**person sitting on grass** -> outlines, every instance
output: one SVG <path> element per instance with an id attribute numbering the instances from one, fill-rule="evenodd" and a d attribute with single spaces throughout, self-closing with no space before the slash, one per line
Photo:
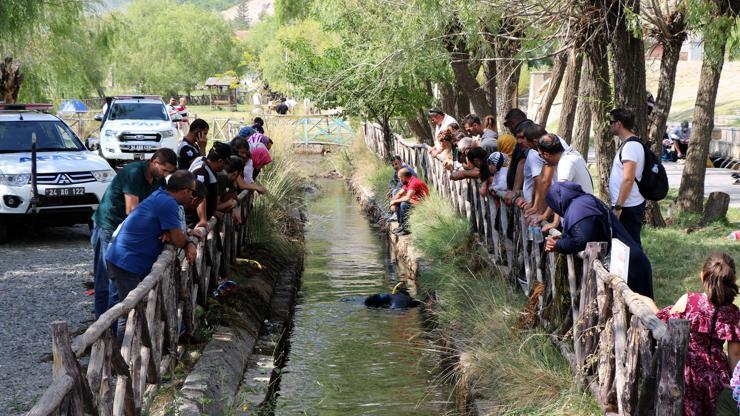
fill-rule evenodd
<path id="1" fill-rule="evenodd" d="M 725 386 L 730 386 L 730 370 L 735 368 L 740 358 L 740 310 L 734 303 L 738 290 L 735 263 L 732 257 L 724 253 L 712 253 L 704 262 L 699 276 L 704 292 L 684 294 L 674 305 L 659 310 L 651 299 L 642 298 L 652 308 L 659 318 L 665 321 L 669 319 L 685 319 L 690 321 L 690 337 L 684 371 L 685 383 L 684 406 L 684 416 L 715 415 L 716 400 Z M 729 363 L 724 350 L 724 342 L 728 342 Z"/>
<path id="2" fill-rule="evenodd" d="M 555 251 L 560 253 L 569 254 L 577 253 L 583 250 L 588 242 L 611 242 L 611 238 L 616 238 L 629 247 L 629 267 L 627 285 L 635 292 L 652 298 L 653 294 L 652 277 L 652 268 L 649 260 L 640 247 L 604 203 L 591 194 L 585 193 L 579 184 L 572 182 L 556 182 L 549 187 L 545 199 L 548 206 L 558 215 L 562 218 L 562 233 L 559 237 L 552 236 L 548 237 L 545 244 L 545 251 L 550 252 Z"/>
<path id="3" fill-rule="evenodd" d="M 398 171 L 398 175 L 403 184 L 402 190 L 397 193 L 390 202 L 390 209 L 397 214 L 399 226 L 393 233 L 404 235 L 410 234 L 406 226 L 406 222 L 409 211 L 412 207 L 416 205 L 429 194 L 429 190 L 426 184 L 418 178 L 414 177 L 408 169 L 404 168 Z"/>

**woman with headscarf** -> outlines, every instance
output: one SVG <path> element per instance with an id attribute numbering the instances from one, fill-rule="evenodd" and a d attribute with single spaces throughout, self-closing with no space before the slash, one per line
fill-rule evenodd
<path id="1" fill-rule="evenodd" d="M 252 143 L 249 145 L 250 149 L 250 160 L 245 167 L 244 174 L 246 179 L 251 174 L 253 180 L 256 180 L 262 168 L 272 162 L 271 156 L 269 151 L 265 145 L 261 143 Z"/>
<path id="2" fill-rule="evenodd" d="M 599 200 L 594 196 L 583 191 L 580 185 L 572 182 L 556 182 L 551 185 L 546 195 L 546 203 L 552 210 L 562 218 L 562 235 L 558 237 L 548 237 L 545 247 L 545 251 L 555 251 L 567 254 L 576 253 L 583 250 L 588 242 L 608 242 L 611 250 L 611 239 L 616 238 L 629 247 L 629 263 L 627 284 L 634 292 L 652 298 L 653 294 L 651 264 L 639 245 L 632 238 L 611 211 Z"/>

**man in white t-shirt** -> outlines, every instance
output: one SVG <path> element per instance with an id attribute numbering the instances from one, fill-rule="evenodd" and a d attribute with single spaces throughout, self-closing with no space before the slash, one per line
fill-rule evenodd
<path id="1" fill-rule="evenodd" d="M 517 136 L 517 142 L 526 154 L 525 158 L 523 174 L 523 183 L 522 187 L 523 199 L 519 199 L 518 204 L 519 206 L 528 210 L 533 209 L 537 212 L 540 205 L 538 188 L 543 177 L 541 177 L 545 166 L 545 162 L 540 156 L 537 150 L 537 140 L 546 133 L 545 129 L 535 123 L 529 127 L 525 128 L 523 134 Z"/>
<path id="2" fill-rule="evenodd" d="M 613 161 L 610 176 L 609 185 L 612 207 L 614 213 L 628 232 L 637 243 L 641 245 L 640 235 L 642 224 L 642 219 L 646 203 L 638 188 L 637 181 L 641 180 L 645 162 L 644 149 L 639 137 L 635 133 L 635 117 L 632 111 L 621 108 L 616 108 L 610 112 L 610 123 L 612 132 L 620 138 L 620 144 Z"/>
<path id="3" fill-rule="evenodd" d="M 584 192 L 591 194 L 594 192 L 592 178 L 585 161 L 578 151 L 571 148 L 566 150 L 563 145 L 562 140 L 559 136 L 552 134 L 546 134 L 538 140 L 538 147 L 541 158 L 545 161 L 546 165 L 554 168 L 554 172 L 551 183 L 560 182 L 573 182 L 579 184 Z M 556 228 L 560 223 L 560 218 L 555 214 L 552 222 L 543 227 L 543 233 L 552 228 Z M 548 218 L 553 214 L 549 206 L 542 218 Z"/>
<path id="4" fill-rule="evenodd" d="M 538 145 L 540 155 L 546 164 L 555 168 L 552 182 L 563 182 L 565 181 L 574 182 L 580 185 L 584 192 L 594 194 L 593 181 L 587 166 L 586 162 L 579 152 L 573 149 L 565 150 L 559 137 L 553 134 L 546 134 L 539 140 Z"/>
<path id="5" fill-rule="evenodd" d="M 451 116 L 444 113 L 441 109 L 437 108 L 430 108 L 428 112 L 429 119 L 434 127 L 434 138 L 435 148 L 439 148 L 440 146 L 438 138 L 439 133 L 443 130 L 448 128 L 453 123 L 457 124 L 457 121 Z"/>

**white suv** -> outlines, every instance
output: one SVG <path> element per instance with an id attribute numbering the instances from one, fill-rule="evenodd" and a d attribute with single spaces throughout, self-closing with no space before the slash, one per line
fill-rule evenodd
<path id="1" fill-rule="evenodd" d="M 80 223 L 89 223 L 91 216 L 115 174 L 106 161 L 95 153 L 88 150 L 70 128 L 60 118 L 38 111 L 52 108 L 50 104 L 0 104 L 0 242 L 7 241 L 9 225 L 19 225 L 30 222 L 41 225 L 68 225 Z"/>
<path id="2" fill-rule="evenodd" d="M 179 121 L 179 116 L 170 116 L 160 96 L 118 96 L 116 97 L 106 97 L 106 103 L 103 113 L 95 117 L 101 122 L 100 145 L 100 154 L 114 166 L 122 162 L 136 160 L 148 160 L 156 150 L 164 147 L 176 150 L 178 143 L 178 132 L 173 122 Z"/>

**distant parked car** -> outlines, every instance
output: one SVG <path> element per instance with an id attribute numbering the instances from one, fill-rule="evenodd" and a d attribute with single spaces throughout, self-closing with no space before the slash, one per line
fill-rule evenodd
<path id="1" fill-rule="evenodd" d="M 99 152 L 112 166 L 129 161 L 149 159 L 158 148 L 166 147 L 176 150 L 178 142 L 178 132 L 173 122 L 181 120 L 179 115 L 170 116 L 160 96 L 140 96 L 126 96 L 106 97 L 106 103 L 103 113 L 96 115 L 95 119 L 101 121 L 101 131 L 99 143 Z"/>

